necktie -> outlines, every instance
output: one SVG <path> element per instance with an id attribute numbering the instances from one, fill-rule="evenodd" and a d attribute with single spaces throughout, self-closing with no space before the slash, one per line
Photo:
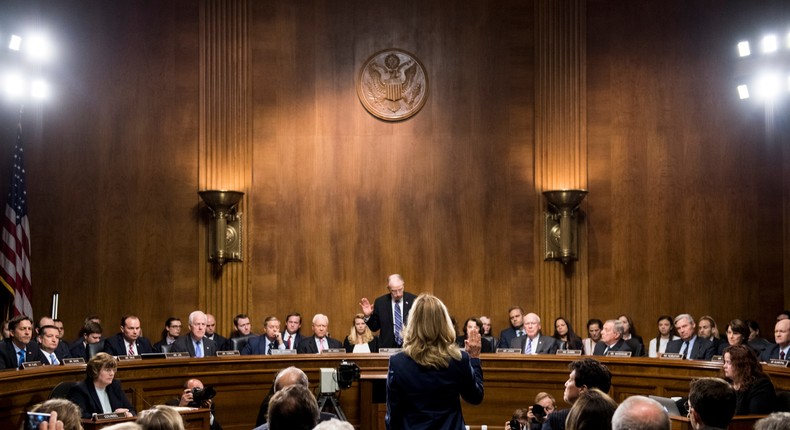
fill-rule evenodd
<path id="1" fill-rule="evenodd" d="M 686 352 L 688 348 L 688 341 L 684 341 L 683 345 L 681 349 L 680 354 L 685 356 L 687 355 Z"/>
<path id="2" fill-rule="evenodd" d="M 604 355 L 606 355 L 607 354 L 609 350 L 609 346 L 606 346 L 604 351 L 603 354 Z"/>
<path id="3" fill-rule="evenodd" d="M 195 357 L 200 358 L 204 357 L 203 356 L 203 350 L 201 344 L 203 343 L 200 341 L 196 341 L 195 344 Z"/>
<path id="4" fill-rule="evenodd" d="M 326 349 L 327 349 L 326 343 L 326 339 L 325 338 L 321 338 L 320 341 L 321 349 L 320 347 L 320 352 L 322 352 Z"/>
<path id="5" fill-rule="evenodd" d="M 785 353 L 784 351 L 780 351 L 780 359 L 784 360 L 785 358 Z"/>
<path id="6" fill-rule="evenodd" d="M 271 355 L 272 354 L 272 350 L 273 342 L 269 342 L 267 350 L 267 355 Z"/>
<path id="7" fill-rule="evenodd" d="M 50 361 L 52 365 L 59 365 L 59 362 L 55 354 L 53 353 L 51 353 L 50 356 Z"/>
<path id="8" fill-rule="evenodd" d="M 24 350 L 21 350 L 17 353 L 19 357 L 18 364 L 20 368 L 22 365 L 26 360 L 26 354 Z"/>
<path id="9" fill-rule="evenodd" d="M 400 301 L 396 301 L 394 305 L 395 331 L 395 340 L 398 345 L 402 344 L 401 332 L 402 330 L 402 313 L 400 307 Z"/>
<path id="10" fill-rule="evenodd" d="M 290 335 L 289 333 L 288 337 L 287 342 L 288 340 L 288 349 L 292 349 L 292 341 L 293 335 Z"/>
<path id="11" fill-rule="evenodd" d="M 525 354 L 532 354 L 532 339 L 530 338 L 528 338 L 528 342 L 525 350 Z"/>
<path id="12" fill-rule="evenodd" d="M 129 348 L 128 355 L 132 356 L 136 355 L 134 351 L 134 343 L 130 343 Z"/>

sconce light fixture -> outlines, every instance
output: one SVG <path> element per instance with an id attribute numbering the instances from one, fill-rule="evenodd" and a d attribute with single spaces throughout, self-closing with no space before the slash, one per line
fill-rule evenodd
<path id="1" fill-rule="evenodd" d="M 223 264 L 229 261 L 242 261 L 242 232 L 241 213 L 236 212 L 236 206 L 243 196 L 244 192 L 220 190 L 208 190 L 197 192 L 213 214 L 209 226 L 209 260 L 214 262 L 221 268 Z"/>
<path id="2" fill-rule="evenodd" d="M 544 261 L 559 261 L 565 264 L 578 259 L 578 207 L 589 191 L 578 189 L 571 190 L 555 190 L 542 192 L 549 205 L 544 218 Z"/>

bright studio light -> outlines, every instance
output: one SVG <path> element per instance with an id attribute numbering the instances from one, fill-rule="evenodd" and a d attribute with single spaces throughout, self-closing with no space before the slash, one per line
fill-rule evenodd
<path id="1" fill-rule="evenodd" d="M 42 79 L 35 79 L 31 84 L 31 92 L 30 90 L 31 96 L 35 99 L 48 99 L 50 92 L 47 82 Z"/>
<path id="2" fill-rule="evenodd" d="M 2 85 L 2 89 L 5 96 L 9 98 L 14 99 L 21 97 L 24 92 L 25 86 L 24 80 L 20 74 L 13 72 L 8 72 L 3 78 Z"/>
<path id="3" fill-rule="evenodd" d="M 781 91 L 781 82 L 777 74 L 767 74 L 758 78 L 756 85 L 757 86 L 756 91 L 758 96 L 763 99 L 773 99 L 779 95 Z"/>
<path id="4" fill-rule="evenodd" d="M 32 59 L 36 61 L 47 61 L 51 59 L 53 55 L 53 47 L 48 38 L 42 34 L 37 34 L 27 39 L 25 50 L 26 54 Z"/>
<path id="5" fill-rule="evenodd" d="M 778 51 L 778 41 L 776 35 L 768 35 L 763 38 L 761 43 L 762 45 L 762 53 L 772 53 Z"/>
<path id="6" fill-rule="evenodd" d="M 12 35 L 10 39 L 9 45 L 9 49 L 16 51 L 19 51 L 21 47 L 22 39 L 20 36 L 16 35 Z"/>
<path id="7" fill-rule="evenodd" d="M 747 85 L 743 84 L 745 85 L 738 85 L 737 89 L 739 96 L 740 99 L 747 99 L 750 97 L 749 94 Z"/>
<path id="8" fill-rule="evenodd" d="M 745 57 L 750 55 L 751 54 L 750 45 L 748 41 L 743 41 L 738 43 L 737 47 L 738 51 L 740 57 Z"/>

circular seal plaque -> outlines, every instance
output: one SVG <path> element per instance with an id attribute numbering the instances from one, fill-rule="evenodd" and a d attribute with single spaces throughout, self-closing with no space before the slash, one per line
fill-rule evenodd
<path id="1" fill-rule="evenodd" d="M 356 87 L 358 96 L 365 109 L 373 115 L 387 121 L 396 121 L 408 118 L 416 114 L 423 106 L 428 96 L 428 81 L 424 67 L 420 61 L 410 53 L 397 49 L 388 49 L 373 54 L 363 65 L 359 73 Z"/>

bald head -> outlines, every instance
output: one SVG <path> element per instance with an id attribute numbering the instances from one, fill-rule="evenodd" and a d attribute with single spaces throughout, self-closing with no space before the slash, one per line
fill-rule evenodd
<path id="1" fill-rule="evenodd" d="M 309 382 L 305 373 L 297 367 L 291 366 L 279 372 L 275 380 L 275 391 L 280 391 L 282 388 L 293 385 L 301 385 L 309 389 Z"/>
<path id="2" fill-rule="evenodd" d="M 612 418 L 612 430 L 670 430 L 670 422 L 668 414 L 662 406 L 655 400 L 642 396 L 631 396 L 618 406 Z"/>

